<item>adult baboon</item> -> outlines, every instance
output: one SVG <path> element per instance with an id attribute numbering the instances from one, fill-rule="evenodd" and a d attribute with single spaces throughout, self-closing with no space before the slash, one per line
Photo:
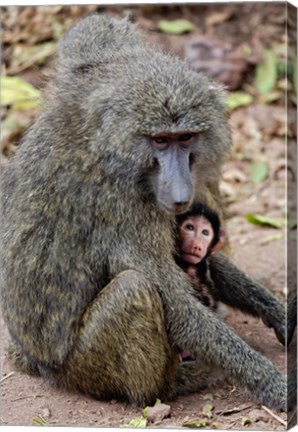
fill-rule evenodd
<path id="1" fill-rule="evenodd" d="M 54 382 L 77 388 L 99 398 L 121 398 L 140 404 L 152 403 L 156 397 L 168 398 L 200 389 L 224 376 L 234 378 L 258 401 L 270 407 L 287 408 L 285 379 L 268 360 L 252 349 L 191 295 L 189 279 L 173 260 L 175 214 L 182 213 L 191 205 L 194 195 L 215 201 L 221 163 L 229 151 L 230 141 L 221 89 L 174 57 L 148 47 L 134 27 L 125 20 L 119 21 L 104 15 L 94 15 L 78 22 L 61 40 L 58 49 L 56 77 L 49 90 L 45 109 L 27 135 L 21 147 L 5 171 L 2 180 L 2 221 L 1 278 L 4 316 L 10 331 L 17 363 L 25 370 L 38 373 Z M 284 311 L 278 301 L 262 287 L 252 283 L 221 254 L 210 259 L 212 276 L 226 302 L 261 317 L 269 326 L 273 326 L 280 340 L 284 341 Z M 198 358 L 193 365 L 178 364 L 176 346 Z"/>

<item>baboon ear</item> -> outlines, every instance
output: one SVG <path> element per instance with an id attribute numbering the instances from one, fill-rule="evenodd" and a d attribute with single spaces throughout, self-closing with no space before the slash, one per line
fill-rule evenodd
<path id="1" fill-rule="evenodd" d="M 83 64 L 79 65 L 72 70 L 73 73 L 79 76 L 84 76 L 89 74 L 93 69 L 96 65 L 88 63 L 89 64 Z"/>
<path id="2" fill-rule="evenodd" d="M 69 69 L 73 71 L 77 69 L 84 73 L 89 71 L 88 66 L 108 63 L 111 59 L 111 53 L 116 52 L 127 45 L 127 39 L 132 44 L 139 44 L 143 43 L 139 33 L 135 29 L 135 25 L 131 23 L 126 19 L 117 19 L 105 14 L 92 14 L 87 17 L 81 19 L 67 32 L 63 35 L 58 44 L 57 61 L 58 71 Z"/>
<path id="3" fill-rule="evenodd" d="M 224 112 L 225 110 L 227 94 L 227 91 L 225 87 L 221 84 L 211 81 L 208 88 L 211 96 L 213 96 L 215 102 L 219 103 L 221 110 L 222 108 Z"/>
<path id="4" fill-rule="evenodd" d="M 225 240 L 226 234 L 225 230 L 221 229 L 219 231 L 219 240 L 213 247 L 211 251 L 211 254 L 213 254 L 218 251 L 218 250 L 222 248 L 223 245 Z"/>

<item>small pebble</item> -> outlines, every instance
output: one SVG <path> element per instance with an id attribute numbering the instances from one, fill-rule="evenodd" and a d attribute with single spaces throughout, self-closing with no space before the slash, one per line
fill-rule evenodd
<path id="1" fill-rule="evenodd" d="M 160 404 L 153 407 L 148 410 L 147 417 L 149 422 L 154 423 L 160 422 L 165 418 L 169 417 L 171 413 L 171 406 L 164 404 Z"/>
<path id="2" fill-rule="evenodd" d="M 43 416 L 41 417 L 48 418 L 51 416 L 51 412 L 49 408 L 47 407 L 43 409 L 41 415 Z"/>
<path id="3" fill-rule="evenodd" d="M 253 410 L 249 412 L 247 417 L 251 419 L 253 422 L 264 421 L 264 422 L 268 421 L 268 416 L 264 411 L 257 409 L 253 409 Z"/>

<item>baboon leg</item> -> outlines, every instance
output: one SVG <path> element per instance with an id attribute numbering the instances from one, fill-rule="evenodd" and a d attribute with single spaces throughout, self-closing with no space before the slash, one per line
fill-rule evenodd
<path id="1" fill-rule="evenodd" d="M 62 370 L 49 374 L 51 378 L 69 387 L 73 387 L 100 399 L 106 399 L 117 398 L 141 405 L 155 402 L 156 398 L 161 396 L 167 384 L 167 378 L 171 378 L 172 361 L 177 356 L 172 355 L 165 328 L 163 310 L 161 300 L 157 292 L 152 289 L 149 282 L 137 271 L 128 270 L 121 273 L 108 285 L 102 290 L 88 308 L 83 316 L 77 342 L 64 365 Z"/>
<path id="2" fill-rule="evenodd" d="M 178 367 L 175 378 L 171 384 L 166 398 L 170 400 L 180 395 L 184 395 L 204 390 L 213 387 L 222 383 L 227 379 L 223 370 L 205 362 L 200 360 L 188 362 L 181 362 Z"/>

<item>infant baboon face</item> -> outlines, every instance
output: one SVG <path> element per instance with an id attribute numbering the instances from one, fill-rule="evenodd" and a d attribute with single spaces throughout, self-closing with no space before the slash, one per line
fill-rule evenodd
<path id="1" fill-rule="evenodd" d="M 209 251 L 210 246 L 214 237 L 214 232 L 211 224 L 205 217 L 201 216 L 191 216 L 181 223 L 178 230 L 179 236 L 179 243 L 180 257 L 186 262 L 193 264 L 197 264 L 206 256 Z"/>

